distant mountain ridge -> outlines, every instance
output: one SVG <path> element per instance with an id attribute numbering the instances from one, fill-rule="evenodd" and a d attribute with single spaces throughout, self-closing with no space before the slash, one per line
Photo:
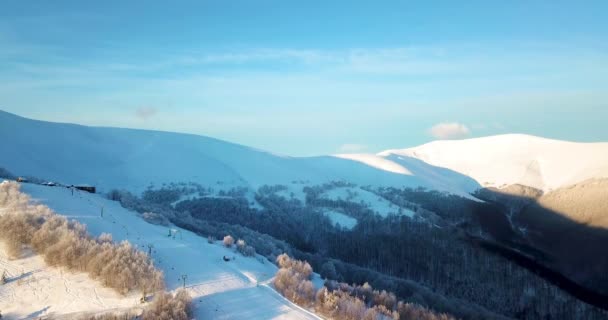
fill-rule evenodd
<path id="1" fill-rule="evenodd" d="M 410 168 L 413 174 L 403 174 L 369 166 L 359 162 L 332 156 L 300 158 L 277 155 L 252 148 L 203 136 L 143 130 L 84 126 L 31 120 L 0 111 L 0 139 L 4 142 L 0 148 L 1 153 L 8 156 L 0 158 L 0 166 L 17 175 L 28 175 L 65 183 L 86 183 L 98 186 L 102 191 L 114 188 L 124 188 L 133 191 L 141 191 L 151 184 L 157 185 L 174 182 L 193 182 L 217 188 L 245 187 L 255 189 L 263 185 L 299 185 L 313 185 L 340 180 L 362 185 L 370 185 L 422 187 L 450 192 L 465 196 L 475 187 L 471 178 L 450 176 L 451 183 L 438 185 L 437 178 L 451 173 L 441 168 L 432 168 L 417 159 L 409 159 L 416 164 Z M 451 185 L 469 185 L 468 189 L 456 188 Z"/>
<path id="2" fill-rule="evenodd" d="M 467 197 L 477 189 L 487 186 L 499 186 L 519 183 L 544 190 L 552 189 L 595 177 L 608 177 L 608 143 L 573 143 L 522 135 L 506 135 L 456 141 L 436 141 L 415 148 L 385 151 L 378 154 L 352 154 L 315 157 L 295 157 L 281 156 L 237 144 L 198 135 L 131 129 L 86 126 L 33 120 L 0 111 L 0 154 L 7 155 L 0 158 L 0 166 L 17 175 L 28 175 L 65 183 L 86 183 L 96 185 L 102 190 L 120 187 L 140 192 L 151 184 L 190 181 L 219 188 L 240 187 L 256 188 L 263 185 L 312 185 L 340 180 L 362 185 L 404 187 L 424 187 Z"/>

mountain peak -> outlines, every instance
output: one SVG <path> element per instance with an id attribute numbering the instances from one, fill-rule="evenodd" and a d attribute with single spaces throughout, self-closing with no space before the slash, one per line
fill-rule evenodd
<path id="1" fill-rule="evenodd" d="M 504 134 L 499 135 L 461 140 L 450 140 L 434 141 L 414 148 L 387 150 L 377 155 L 386 157 L 392 154 L 417 158 L 432 165 L 450 169 L 473 178 L 481 185 L 498 187 L 515 184 L 521 184 L 547 191 L 569 185 L 595 177 L 608 177 L 608 143 L 587 143 L 556 140 L 525 134 Z"/>

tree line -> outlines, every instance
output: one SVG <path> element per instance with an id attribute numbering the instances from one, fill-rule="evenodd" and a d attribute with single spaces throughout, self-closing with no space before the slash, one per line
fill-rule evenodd
<path id="1" fill-rule="evenodd" d="M 340 320 L 360 319 L 371 320 L 450 320 L 455 318 L 444 313 L 437 313 L 416 304 L 399 301 L 395 294 L 382 290 L 374 290 L 367 282 L 360 286 L 332 281 L 327 281 L 323 287 L 316 291 L 310 279 L 312 275 L 313 269 L 307 262 L 294 259 L 284 254 L 278 257 L 276 261 L 280 269 L 278 270 L 274 280 L 275 289 L 293 302 L 307 308 L 312 308 L 315 312 L 331 319 Z"/>

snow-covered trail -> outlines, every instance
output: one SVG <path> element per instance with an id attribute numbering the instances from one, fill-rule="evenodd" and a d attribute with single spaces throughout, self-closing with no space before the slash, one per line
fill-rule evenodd
<path id="1" fill-rule="evenodd" d="M 110 233 L 115 241 L 127 240 L 146 252 L 152 244 L 152 256 L 157 266 L 164 271 L 168 290 L 178 290 L 183 284 L 181 279 L 182 275 L 186 275 L 186 287 L 192 296 L 198 319 L 320 319 L 315 315 L 302 309 L 285 299 L 267 285 L 276 272 L 277 267 L 268 262 L 264 263 L 257 259 L 244 257 L 238 254 L 232 249 L 225 248 L 218 242 L 210 245 L 207 240 L 189 231 L 174 227 L 167 227 L 149 224 L 142 219 L 135 213 L 125 209 L 117 202 L 108 200 L 98 195 L 77 191 L 72 194 L 70 189 L 59 187 L 49 187 L 23 183 L 21 191 L 31 195 L 32 199 L 48 206 L 57 213 L 84 223 L 91 234 L 97 236 L 103 233 Z M 105 304 L 105 309 L 123 308 L 123 304 L 105 301 L 98 302 Z M 72 301 L 73 297 L 66 291 L 56 295 L 58 300 Z M 226 262 L 221 259 L 224 255 L 237 257 L 234 261 Z M 169 229 L 180 230 L 175 237 L 169 236 Z M 55 271 L 41 265 L 39 269 Z M 88 279 L 84 273 L 76 276 Z M 128 305 L 134 306 L 133 300 L 129 300 Z M 74 310 L 62 310 L 65 314 Z M 100 211 L 103 206 L 103 217 Z"/>

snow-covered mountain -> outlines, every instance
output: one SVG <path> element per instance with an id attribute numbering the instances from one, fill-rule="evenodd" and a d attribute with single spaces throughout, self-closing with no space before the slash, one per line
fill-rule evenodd
<path id="1" fill-rule="evenodd" d="M 430 165 L 447 168 L 472 178 L 480 185 L 486 187 L 499 187 L 516 184 L 524 185 L 547 191 L 575 184 L 593 178 L 601 178 L 608 177 L 608 143 L 582 143 L 554 140 L 520 134 L 503 135 L 454 141 L 436 141 L 417 147 L 399 150 L 388 150 L 379 154 L 380 157 L 402 156 L 419 159 Z"/>
<path id="2" fill-rule="evenodd" d="M 27 119 L 0 111 L 0 153 L 7 156 L 0 157 L 0 166 L 17 175 L 38 177 L 66 184 L 90 183 L 105 191 L 115 187 L 138 191 L 143 190 L 152 183 L 193 182 L 216 188 L 229 188 L 239 186 L 256 188 L 263 185 L 297 185 L 301 190 L 302 184 L 311 185 L 340 180 L 351 182 L 359 185 L 408 186 L 415 187 L 420 186 L 465 195 L 476 187 L 476 183 L 471 179 L 446 169 L 433 167 L 415 158 L 402 157 L 398 159 L 382 158 L 371 155 L 369 159 L 356 155 L 310 157 L 298 158 L 278 155 L 248 147 L 202 136 L 155 131 L 94 127 L 46 122 Z M 383 161 L 388 165 L 377 164 Z"/>
<path id="3" fill-rule="evenodd" d="M 88 183 L 106 191 L 112 188 L 122 188 L 137 192 L 143 190 L 152 183 L 193 182 L 216 188 L 249 187 L 254 189 L 260 186 L 282 184 L 301 190 L 302 185 L 314 185 L 340 180 L 363 186 L 423 187 L 469 197 L 470 193 L 482 187 L 521 184 L 541 189 L 546 191 L 573 184 L 590 178 L 608 177 L 608 143 L 580 143 L 552 140 L 524 135 L 504 135 L 456 141 L 437 141 L 410 149 L 390 150 L 376 154 L 349 154 L 314 157 L 293 157 L 278 155 L 252 148 L 203 136 L 155 131 L 85 126 L 37 121 L 0 111 L 0 155 L 0 166 L 17 175 L 32 176 L 68 184 Z"/>

